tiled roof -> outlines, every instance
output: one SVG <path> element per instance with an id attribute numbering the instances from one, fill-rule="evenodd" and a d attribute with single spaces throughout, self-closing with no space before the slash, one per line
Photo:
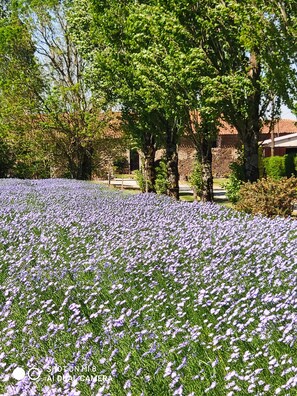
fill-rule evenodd
<path id="1" fill-rule="evenodd" d="M 275 125 L 274 131 L 276 134 L 281 133 L 281 134 L 286 133 L 297 133 L 297 122 L 294 120 L 283 119 L 278 121 Z M 263 130 L 262 128 L 262 133 L 269 133 L 269 125 L 264 125 Z"/>
<path id="2" fill-rule="evenodd" d="M 281 119 L 275 125 L 274 131 L 276 135 L 279 134 L 284 134 L 297 133 L 297 123 L 295 120 Z M 219 130 L 219 135 L 233 135 L 237 134 L 237 130 L 226 122 L 222 122 L 222 126 Z M 262 134 L 269 133 L 269 125 L 264 125 L 261 132 Z"/>
<path id="3" fill-rule="evenodd" d="M 104 137 L 110 137 L 119 138 L 123 136 L 121 116 L 120 112 L 115 111 L 115 112 L 106 113 L 102 113 L 100 118 L 101 118 L 107 122 L 107 126 L 105 130 Z M 286 134 L 297 133 L 297 122 L 294 120 L 284 119 L 280 119 L 275 125 L 274 131 L 276 136 L 279 134 L 283 135 Z M 225 121 L 222 121 L 221 126 L 219 129 L 219 136 L 226 135 L 236 135 L 238 134 L 237 130 Z M 260 134 L 264 135 L 269 133 L 269 125 L 264 125 Z"/>

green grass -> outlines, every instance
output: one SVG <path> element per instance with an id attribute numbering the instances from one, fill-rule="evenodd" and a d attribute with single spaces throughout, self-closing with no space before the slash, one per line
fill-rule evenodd
<path id="1" fill-rule="evenodd" d="M 227 178 L 214 178 L 213 181 L 214 187 L 221 188 L 222 188 L 222 185 L 229 179 Z"/>
<path id="2" fill-rule="evenodd" d="M 194 202 L 194 199 L 193 194 L 186 194 L 180 193 L 180 199 L 181 201 Z"/>
<path id="3" fill-rule="evenodd" d="M 123 174 L 115 173 L 114 176 L 114 178 L 119 179 L 135 179 L 135 175 L 133 173 L 129 174 Z"/>

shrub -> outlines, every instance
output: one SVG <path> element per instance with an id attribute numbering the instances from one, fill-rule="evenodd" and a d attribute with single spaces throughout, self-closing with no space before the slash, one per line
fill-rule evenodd
<path id="1" fill-rule="evenodd" d="M 166 194 L 168 186 L 167 175 L 167 171 L 166 164 L 164 160 L 161 160 L 156 168 L 156 175 L 155 188 L 157 193 L 160 194 Z"/>
<path id="2" fill-rule="evenodd" d="M 244 165 L 242 156 L 240 156 L 237 161 L 232 162 L 229 166 L 231 171 L 228 180 L 223 186 L 226 190 L 226 193 L 228 200 L 234 204 L 238 201 L 239 197 L 239 191 L 242 184 L 245 180 Z"/>
<path id="3" fill-rule="evenodd" d="M 195 200 L 197 197 L 197 196 L 201 195 L 202 187 L 203 187 L 202 172 L 202 168 L 201 163 L 197 160 L 196 160 L 193 171 L 192 172 L 189 178 L 189 181 L 192 188 L 193 188 Z"/>
<path id="4" fill-rule="evenodd" d="M 162 160 L 158 161 L 159 165 L 156 168 L 156 172 L 155 189 L 158 194 L 166 194 L 168 182 L 167 184 L 167 174 L 166 163 Z M 142 192 L 146 192 L 146 183 L 145 176 L 142 170 L 136 170 L 135 173 L 135 178 Z"/>
<path id="5" fill-rule="evenodd" d="M 15 163 L 11 171 L 11 176 L 14 177 L 22 179 L 32 179 L 49 178 L 50 176 L 50 168 L 48 162 L 44 161 L 37 160 L 32 162 L 26 159 L 27 160 L 20 160 Z"/>
<path id="6" fill-rule="evenodd" d="M 296 161 L 297 156 L 293 153 L 282 156 L 277 156 L 264 158 L 264 166 L 266 175 L 274 179 L 279 179 L 283 177 L 290 177 L 293 175 L 297 176 Z"/>
<path id="7" fill-rule="evenodd" d="M 1 140 L 0 141 L 0 178 L 3 178 L 7 176 L 9 172 L 12 167 L 14 162 L 13 160 L 13 156 L 7 144 Z"/>
<path id="8" fill-rule="evenodd" d="M 295 159 L 297 158 L 296 154 L 292 153 L 284 155 L 284 163 L 286 175 L 288 177 L 292 177 L 290 176 L 295 175 L 296 176 L 297 174 L 295 166 Z"/>
<path id="9" fill-rule="evenodd" d="M 113 163 L 114 168 L 115 166 L 115 171 L 118 173 L 123 174 L 129 170 L 129 165 L 128 161 L 126 157 L 120 157 L 116 159 L 115 159 Z"/>
<path id="10" fill-rule="evenodd" d="M 140 190 L 144 193 L 146 190 L 145 179 L 142 171 L 140 170 L 136 170 L 135 173 L 135 178 L 139 186 Z"/>
<path id="11" fill-rule="evenodd" d="M 284 157 L 278 156 L 272 156 L 274 157 L 270 157 L 264 158 L 264 164 L 265 172 L 267 176 L 268 177 L 276 180 L 286 176 L 286 172 L 285 165 Z"/>
<path id="12" fill-rule="evenodd" d="M 249 182 L 243 184 L 240 189 L 239 194 L 239 200 L 236 206 L 237 209 L 251 214 L 262 214 L 269 217 L 282 216 L 287 216 L 292 213 L 297 197 L 297 180 L 294 176 L 290 178 L 284 178 L 277 180 L 272 178 L 262 179 L 253 184 Z"/>

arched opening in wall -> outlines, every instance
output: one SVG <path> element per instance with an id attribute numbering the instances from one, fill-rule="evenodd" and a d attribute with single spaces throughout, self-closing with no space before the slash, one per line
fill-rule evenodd
<path id="1" fill-rule="evenodd" d="M 139 170 L 140 166 L 139 167 L 140 161 L 139 154 L 137 150 L 135 149 L 131 149 L 130 152 L 130 172 L 134 171 L 135 170 Z"/>

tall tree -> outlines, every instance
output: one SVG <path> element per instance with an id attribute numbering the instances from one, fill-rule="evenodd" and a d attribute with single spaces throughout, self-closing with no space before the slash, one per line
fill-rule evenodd
<path id="1" fill-rule="evenodd" d="M 156 168 L 155 157 L 157 149 L 161 147 L 161 144 L 159 140 L 162 133 L 162 126 L 159 119 L 160 114 L 156 111 L 146 113 L 144 107 L 136 114 L 135 101 L 133 101 L 134 105 L 132 108 L 126 106 L 122 108 L 122 120 L 124 129 L 131 138 L 136 147 L 142 152 L 144 159 L 143 173 L 145 185 L 145 192 L 156 192 L 155 186 L 156 176 Z"/>
<path id="2" fill-rule="evenodd" d="M 192 45 L 201 48 L 221 79 L 218 89 L 224 99 L 222 103 L 221 110 L 223 117 L 237 129 L 244 148 L 245 171 L 247 180 L 255 181 L 258 177 L 258 148 L 259 134 L 264 120 L 267 115 L 267 110 L 271 97 L 277 95 L 292 108 L 295 93 L 296 101 L 296 11 L 296 1 L 269 1 L 265 0 L 253 1 L 222 1 L 214 0 L 199 2 L 187 1 L 168 3 L 170 7 L 175 7 L 179 20 L 192 37 Z"/>
<path id="3" fill-rule="evenodd" d="M 177 153 L 176 146 L 182 133 L 189 132 L 194 142 L 202 164 L 203 184 L 202 200 L 213 200 L 211 164 L 211 148 L 216 136 L 222 101 L 220 96 L 217 92 L 219 85 L 216 71 L 205 56 L 203 49 L 193 44 L 193 36 L 180 21 L 177 6 L 170 8 L 166 2 L 152 2 L 144 4 L 129 7 L 130 12 L 127 22 L 128 27 L 125 32 L 133 46 L 129 53 L 138 72 L 147 85 L 147 89 L 143 90 L 148 102 L 163 111 L 165 121 L 166 150 L 168 177 L 175 184 L 172 175 L 177 174 Z M 193 118 L 198 109 L 199 117 Z M 202 30 L 203 25 L 199 23 Z"/>
<path id="4" fill-rule="evenodd" d="M 236 127 L 244 147 L 245 171 L 247 180 L 255 181 L 258 177 L 258 146 L 259 134 L 272 92 L 292 104 L 296 79 L 296 73 L 293 66 L 296 56 L 294 1 L 232 1 L 207 0 L 198 3 L 194 0 L 172 1 L 117 2 L 110 0 L 103 2 L 76 0 L 77 9 L 87 3 L 90 12 L 88 16 L 76 13 L 74 19 L 80 27 L 86 26 L 86 20 L 90 23 L 79 39 L 82 47 L 91 54 L 89 58 L 93 66 L 93 77 L 106 81 L 106 75 L 113 76 L 108 79 L 108 89 L 119 94 L 118 98 L 124 99 L 127 93 L 142 100 L 146 109 L 159 111 L 166 121 L 164 137 L 168 145 L 176 146 L 177 137 L 187 123 L 195 133 L 199 132 L 201 138 L 196 138 L 197 148 L 205 166 L 204 175 L 205 199 L 211 199 L 211 149 L 220 116 Z M 175 173 L 175 167 L 170 168 L 177 158 L 176 151 L 167 149 L 169 175 Z M 199 123 L 194 129 L 190 113 L 198 109 L 200 114 Z M 123 86 L 126 91 L 121 97 Z"/>
<path id="5" fill-rule="evenodd" d="M 168 195 L 178 198 L 179 191 L 178 184 L 178 164 L 177 143 L 189 120 L 191 110 L 197 107 L 198 90 L 197 77 L 204 70 L 203 74 L 208 72 L 207 66 L 203 61 L 201 52 L 195 48 L 188 51 L 187 44 L 188 40 L 187 33 L 179 23 L 174 13 L 168 11 L 159 5 L 149 4 L 119 3 L 112 1 L 96 4 L 89 3 L 89 14 L 94 15 L 91 22 L 88 18 L 90 37 L 84 32 L 82 41 L 81 32 L 77 39 L 88 55 L 92 66 L 92 79 L 107 82 L 107 92 L 112 93 L 122 106 L 130 109 L 132 113 L 138 114 L 138 120 L 153 129 L 155 140 L 161 141 L 166 149 L 166 159 L 168 175 Z M 81 0 L 77 0 L 72 23 L 76 26 L 86 26 L 86 17 L 82 15 Z M 138 128 L 138 132 L 143 133 L 145 128 Z"/>
<path id="6" fill-rule="evenodd" d="M 44 173 L 47 167 L 43 159 L 44 153 L 36 135 L 32 136 L 32 119 L 38 110 L 39 102 L 39 93 L 43 90 L 43 85 L 37 62 L 35 61 L 34 54 L 35 48 L 31 38 L 30 33 L 26 25 L 22 22 L 17 8 L 13 7 L 13 2 L 6 2 L 6 6 L 2 8 L 2 15 L 0 19 L 0 136 L 2 151 L 1 163 L 2 167 L 1 175 L 5 176 L 9 173 L 15 176 L 35 176 L 40 172 Z"/>
<path id="7" fill-rule="evenodd" d="M 244 146 L 246 179 L 254 181 L 259 177 L 258 164 L 258 148 L 259 134 L 267 113 L 267 105 L 272 98 L 271 91 L 290 106 L 296 95 L 296 72 L 295 67 L 297 58 L 296 29 L 296 18 L 296 5 L 294 1 L 263 1 L 237 3 L 236 7 L 240 12 L 236 14 L 235 23 L 240 29 L 240 41 L 246 50 L 248 59 L 247 78 L 252 88 L 246 98 L 246 113 L 238 112 L 231 112 L 226 115 L 237 128 Z"/>
<path id="8" fill-rule="evenodd" d="M 92 57 L 91 62 L 93 66 L 93 81 L 105 81 L 107 94 L 111 95 L 112 103 L 119 103 L 124 110 L 123 115 L 131 113 L 132 118 L 136 116 L 137 122 L 132 132 L 138 131 L 139 135 L 138 141 L 142 143 L 141 148 L 145 155 L 145 160 L 147 169 L 146 174 L 151 176 L 150 184 L 153 189 L 154 169 L 154 163 L 153 159 L 156 143 L 162 140 L 166 146 L 166 155 L 168 166 L 168 177 L 169 181 L 168 194 L 178 199 L 177 144 L 181 123 L 173 105 L 174 93 L 167 91 L 153 79 L 152 73 L 157 69 L 157 63 L 162 59 L 160 51 L 154 53 L 147 51 L 148 62 L 146 66 L 140 60 L 140 44 L 138 39 L 133 40 L 133 28 L 139 28 L 139 20 L 134 19 L 136 8 L 131 4 L 118 3 L 110 1 L 103 4 L 96 4 L 93 9 L 89 3 L 90 10 L 94 13 L 88 32 L 92 33 L 93 47 L 92 51 L 87 53 Z M 81 43 L 82 47 L 88 48 L 89 38 L 83 44 L 80 36 L 77 40 Z M 76 7 L 81 14 L 81 2 L 77 1 Z M 146 25 L 149 29 L 150 18 L 146 18 Z M 77 20 L 75 16 L 73 24 L 77 25 Z M 81 18 L 83 24 L 86 18 Z M 142 50 L 147 50 L 145 46 Z M 150 131 L 146 130 L 149 126 Z"/>
<path id="9" fill-rule="evenodd" d="M 104 124 L 100 106 L 91 96 L 84 79 L 85 64 L 70 36 L 66 17 L 67 9 L 65 2 L 51 6 L 47 4 L 35 5 L 29 12 L 32 16 L 32 30 L 35 37 L 37 52 L 44 74 L 47 85 L 46 90 L 42 98 L 43 109 L 39 125 L 47 134 L 54 155 L 59 163 L 59 158 L 66 159 L 69 176 L 78 179 L 91 179 L 93 167 L 93 158 L 100 139 L 100 133 Z"/>

